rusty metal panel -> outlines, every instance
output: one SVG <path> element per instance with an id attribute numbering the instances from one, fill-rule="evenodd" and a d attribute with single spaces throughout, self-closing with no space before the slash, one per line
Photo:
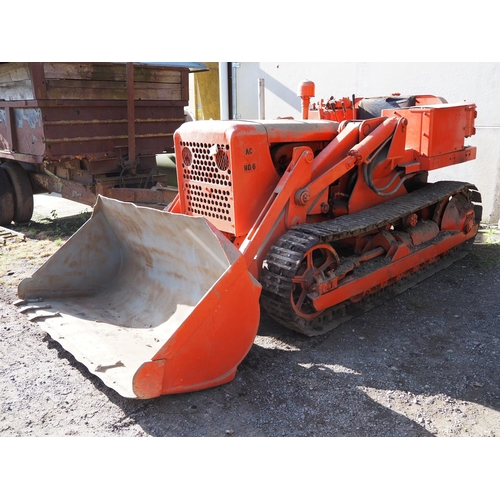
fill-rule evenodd
<path id="1" fill-rule="evenodd" d="M 184 121 L 184 107 L 188 104 L 186 91 L 188 84 L 189 69 L 138 65 L 134 70 L 134 127 L 129 127 L 129 112 L 127 106 L 127 84 L 125 76 L 125 64 L 110 63 L 8 63 L 0 76 L 0 98 L 7 89 L 10 97 L 0 105 L 0 157 L 17 159 L 21 161 L 61 161 L 75 159 L 87 159 L 91 160 L 126 157 L 131 143 L 136 156 L 151 155 L 173 151 L 173 133 Z M 16 99 L 16 84 L 22 87 L 18 94 L 23 95 L 28 75 L 31 79 L 33 98 L 29 100 Z M 134 141 L 129 141 L 129 128 L 135 131 Z M 54 88 L 67 90 L 53 93 Z"/>
<path id="2" fill-rule="evenodd" d="M 42 120 L 42 110 L 39 108 L 22 107 L 13 109 L 14 125 L 15 142 L 18 151 L 25 154 L 40 155 L 44 154 L 45 149 L 44 138 L 44 132 Z"/>
<path id="3" fill-rule="evenodd" d="M 94 186 L 71 180 L 61 179 L 47 170 L 45 173 L 29 173 L 29 174 L 36 186 L 43 186 L 47 192 L 53 192 L 61 194 L 64 198 L 79 202 L 91 206 L 93 206 L 96 200 L 96 195 Z"/>
<path id="4" fill-rule="evenodd" d="M 14 107 L 12 102 L 0 109 L 0 149 L 14 153 L 41 156 L 48 160 L 59 161 L 77 158 L 97 159 L 118 158 L 128 153 L 128 126 L 126 102 L 117 101 L 81 102 L 66 102 L 54 104 L 45 102 L 37 106 L 36 103 L 19 103 Z M 135 147 L 137 156 L 173 151 L 173 133 L 184 121 L 184 111 L 182 103 L 172 104 L 135 102 Z"/>
<path id="5" fill-rule="evenodd" d="M 99 103 L 69 107 L 48 108 L 44 109 L 44 123 L 46 148 L 45 155 L 51 160 L 75 157 L 92 159 L 117 158 L 128 154 L 128 130 L 127 107 L 125 102 Z M 141 102 L 135 104 L 135 151 L 137 156 L 160 153 L 164 151 L 171 151 L 173 147 L 173 133 L 184 121 L 184 113 L 183 106 L 160 105 L 156 103 L 149 104 Z"/>

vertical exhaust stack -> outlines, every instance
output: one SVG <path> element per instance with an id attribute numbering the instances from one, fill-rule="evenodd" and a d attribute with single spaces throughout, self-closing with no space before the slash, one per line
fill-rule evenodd
<path id="1" fill-rule="evenodd" d="M 90 220 L 31 277 L 20 282 L 18 294 L 23 299 L 41 298 L 51 317 L 45 317 L 41 309 L 26 311 L 31 320 L 40 320 L 40 326 L 106 384 L 124 397 L 145 398 L 209 388 L 233 380 L 238 366 L 252 346 L 260 321 L 259 298 L 261 287 L 248 272 L 242 256 L 226 238 L 202 218 L 172 214 L 100 197 Z"/>
<path id="2" fill-rule="evenodd" d="M 302 115 L 302 119 L 307 120 L 309 115 L 310 99 L 315 96 L 315 83 L 309 80 L 304 80 L 299 83 L 298 91 L 298 95 L 301 99 Z"/>

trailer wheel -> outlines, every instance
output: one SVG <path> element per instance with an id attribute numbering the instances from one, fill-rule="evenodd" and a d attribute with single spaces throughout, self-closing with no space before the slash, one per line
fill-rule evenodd
<path id="1" fill-rule="evenodd" d="M 4 162 L 1 166 L 6 172 L 12 184 L 14 195 L 14 215 L 12 220 L 17 223 L 25 223 L 30 221 L 33 214 L 34 205 L 33 190 L 28 175 L 22 167 L 17 162 Z"/>
<path id="2" fill-rule="evenodd" d="M 9 225 L 12 221 L 14 217 L 14 192 L 9 177 L 5 171 L 0 167 L 0 226 L 4 226 Z"/>

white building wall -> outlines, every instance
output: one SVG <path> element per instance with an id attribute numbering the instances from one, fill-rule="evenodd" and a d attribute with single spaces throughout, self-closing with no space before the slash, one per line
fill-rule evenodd
<path id="1" fill-rule="evenodd" d="M 450 103 L 468 101 L 477 104 L 476 135 L 466 140 L 466 144 L 477 146 L 477 159 L 460 165 L 441 169 L 430 174 L 430 180 L 450 179 L 467 181 L 475 184 L 483 195 L 483 223 L 497 224 L 500 218 L 500 63 L 485 62 L 459 63 L 392 63 L 358 62 L 348 63 L 241 62 L 237 71 L 237 107 L 236 111 L 241 119 L 256 119 L 258 115 L 258 79 L 265 78 L 265 118 L 272 119 L 281 116 L 301 117 L 301 103 L 297 93 L 298 85 L 301 80 L 307 79 L 315 82 L 316 92 L 315 101 L 332 97 L 385 95 L 397 92 L 404 94 L 433 94 L 443 97 Z"/>

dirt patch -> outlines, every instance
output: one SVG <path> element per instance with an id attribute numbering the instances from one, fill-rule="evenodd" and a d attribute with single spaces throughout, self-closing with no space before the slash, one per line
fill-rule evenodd
<path id="1" fill-rule="evenodd" d="M 389 436 L 500 436 L 500 236 L 497 229 L 484 229 L 466 257 L 378 308 L 341 326 L 329 335 L 308 339 L 277 324 L 264 313 L 254 346 L 239 368 L 236 378 L 232 383 L 209 390 L 142 401 L 124 399 L 106 386 L 38 327 L 27 320 L 14 305 L 17 286 L 21 279 L 32 274 L 86 219 L 87 214 L 63 219 L 49 219 L 16 229 L 27 233 L 27 240 L 12 239 L 0 249 L 0 436 Z"/>

